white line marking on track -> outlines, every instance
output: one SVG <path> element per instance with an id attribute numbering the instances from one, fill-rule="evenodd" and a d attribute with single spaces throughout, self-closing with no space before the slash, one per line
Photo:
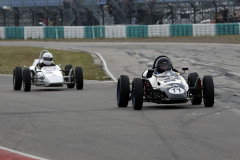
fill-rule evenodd
<path id="1" fill-rule="evenodd" d="M 38 160 L 48 160 L 40 157 L 39 157 L 28 154 L 21 152 L 15 150 L 0 146 L 0 149 L 10 152 L 21 155 L 26 157 L 31 158 Z"/>
<path id="2" fill-rule="evenodd" d="M 104 69 L 107 73 L 113 80 L 114 81 L 116 82 L 117 80 L 116 79 L 108 69 L 106 62 L 103 57 L 102 57 L 100 53 L 96 52 L 92 52 L 94 53 L 100 58 L 103 63 Z"/>
<path id="3" fill-rule="evenodd" d="M 104 69 L 114 82 L 117 82 L 117 80 L 109 70 L 107 66 L 107 63 L 106 62 L 100 53 L 96 52 L 86 51 L 87 50 L 82 50 L 80 51 L 85 51 L 86 52 L 95 54 L 99 57 L 103 64 Z M 81 50 L 76 48 L 72 48 L 68 50 L 74 50 L 79 51 Z"/>
<path id="4" fill-rule="evenodd" d="M 1 76 L 5 76 L 9 77 L 10 76 L 14 76 L 10 74 L 0 74 Z"/>

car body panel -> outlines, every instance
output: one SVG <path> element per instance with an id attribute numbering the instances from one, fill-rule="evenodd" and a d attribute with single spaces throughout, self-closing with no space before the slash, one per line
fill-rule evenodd
<path id="1" fill-rule="evenodd" d="M 151 98 L 155 99 L 155 101 L 162 100 L 168 101 L 169 104 L 171 100 L 172 101 L 187 101 L 188 97 L 188 93 L 189 87 L 184 78 L 178 73 L 171 70 L 172 71 L 167 71 L 159 74 L 153 73 L 151 74 L 153 75 L 149 78 L 144 77 L 148 74 L 148 70 L 143 73 L 143 79 L 149 82 L 153 91 L 156 93 L 151 95 L 153 96 Z M 163 98 L 160 94 L 159 96 L 160 92 L 163 95 L 167 96 Z"/>

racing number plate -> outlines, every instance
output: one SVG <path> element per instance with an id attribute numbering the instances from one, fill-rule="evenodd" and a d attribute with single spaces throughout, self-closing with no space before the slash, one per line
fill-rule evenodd
<path id="1" fill-rule="evenodd" d="M 169 92 L 173 94 L 183 94 L 185 92 L 184 89 L 183 89 L 179 87 L 177 88 L 176 87 L 169 89 Z"/>

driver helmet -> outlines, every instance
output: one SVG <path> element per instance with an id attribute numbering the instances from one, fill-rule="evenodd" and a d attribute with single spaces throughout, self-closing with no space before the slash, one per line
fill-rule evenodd
<path id="1" fill-rule="evenodd" d="M 169 58 L 165 57 L 162 57 L 158 59 L 157 64 L 157 71 L 160 73 L 164 73 L 162 72 L 168 71 L 172 69 L 172 64 Z"/>
<path id="2" fill-rule="evenodd" d="M 44 64 L 47 65 L 52 65 L 53 63 L 53 55 L 51 53 L 47 52 L 45 54 L 44 52 L 42 59 Z"/>

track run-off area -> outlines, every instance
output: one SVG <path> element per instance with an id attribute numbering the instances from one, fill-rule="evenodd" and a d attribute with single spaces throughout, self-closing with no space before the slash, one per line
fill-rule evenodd
<path id="1" fill-rule="evenodd" d="M 154 59 L 158 56 L 165 55 L 171 58 L 174 67 L 180 71 L 182 67 L 190 68 L 185 74 L 186 78 L 190 72 L 198 72 L 201 78 L 205 75 L 212 75 L 215 85 L 215 105 L 211 108 L 205 108 L 203 104 L 198 106 L 193 106 L 189 101 L 187 104 L 159 105 L 144 102 L 142 111 L 134 111 L 130 101 L 128 108 L 118 108 L 116 100 L 116 81 L 85 81 L 84 90 L 69 89 L 65 86 L 61 88 L 54 88 L 32 87 L 31 92 L 13 91 L 12 75 L 0 75 L 0 146 L 26 154 L 30 160 L 33 154 L 33 158 L 57 160 L 171 160 L 238 160 L 240 156 L 240 62 L 240 45 L 228 44 L 182 43 L 108 42 L 57 42 L 1 41 L 0 46 L 24 46 L 39 47 L 43 49 L 49 48 L 66 50 L 96 52 L 102 56 L 106 68 L 113 78 L 117 79 L 122 74 L 129 76 L 131 80 L 135 77 L 140 77 L 144 70 L 151 68 Z M 36 58 L 40 55 L 36 51 Z"/>

